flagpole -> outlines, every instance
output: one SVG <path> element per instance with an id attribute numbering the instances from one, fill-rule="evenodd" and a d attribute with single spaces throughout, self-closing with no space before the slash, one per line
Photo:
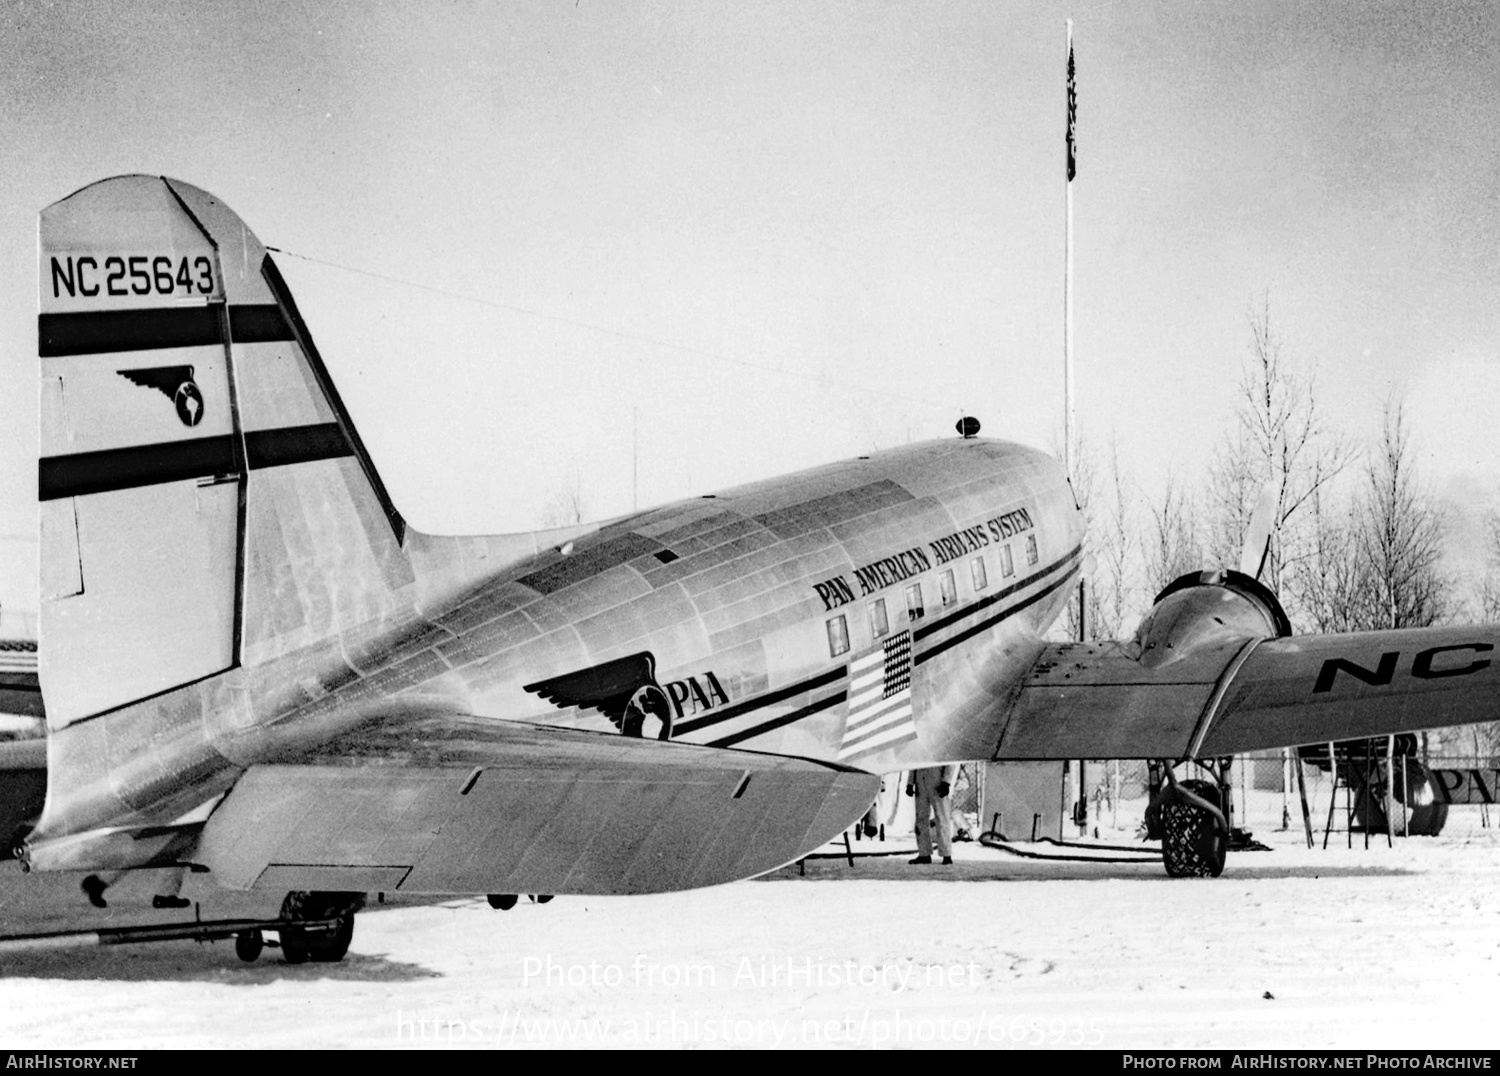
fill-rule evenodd
<path id="1" fill-rule="evenodd" d="M 1074 403 L 1073 345 L 1073 203 L 1072 180 L 1076 172 L 1074 130 L 1076 114 L 1072 36 L 1073 23 L 1070 18 L 1066 23 L 1067 53 L 1067 132 L 1065 182 L 1065 241 L 1063 350 L 1064 354 L 1065 421 L 1064 464 L 1069 479 L 1073 479 Z"/>
<path id="2" fill-rule="evenodd" d="M 1074 477 L 1074 444 L 1075 432 L 1073 349 L 1073 202 L 1072 181 L 1076 173 L 1075 133 L 1076 113 L 1075 73 L 1072 38 L 1073 21 L 1069 18 L 1066 22 L 1067 63 L 1067 101 L 1065 195 L 1064 325 L 1063 330 L 1065 410 L 1064 453 L 1065 472 L 1070 482 Z M 1072 768 L 1065 764 L 1064 778 L 1068 785 L 1068 793 L 1076 812 L 1073 820 L 1079 825 L 1080 834 L 1086 834 L 1086 781 L 1084 760 L 1080 759 L 1075 777 L 1067 772 Z M 1087 640 L 1087 607 L 1085 578 L 1080 572 L 1077 594 L 1077 636 L 1080 641 Z M 1060 838 L 1065 820 L 1059 819 Z"/>

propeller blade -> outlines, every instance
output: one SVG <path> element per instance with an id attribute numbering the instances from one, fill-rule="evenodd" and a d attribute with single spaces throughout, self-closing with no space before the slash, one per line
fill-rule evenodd
<path id="1" fill-rule="evenodd" d="M 1265 563 L 1274 527 L 1278 498 L 1275 483 L 1267 483 L 1262 489 L 1250 518 L 1242 547 L 1239 569 L 1242 573 L 1258 579 Z"/>

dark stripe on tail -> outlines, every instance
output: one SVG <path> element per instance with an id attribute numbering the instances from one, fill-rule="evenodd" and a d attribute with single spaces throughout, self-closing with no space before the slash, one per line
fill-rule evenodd
<path id="1" fill-rule="evenodd" d="M 38 353 L 43 358 L 202 346 L 222 343 L 222 330 L 216 304 L 202 306 L 40 314 L 38 318 Z M 294 340 L 293 332 L 275 304 L 240 304 L 229 306 L 230 334 L 235 343 L 257 343 Z"/>
<path id="2" fill-rule="evenodd" d="M 44 458 L 39 461 L 39 499 L 44 501 L 192 479 L 210 478 L 235 473 L 232 436 L 220 436 Z M 252 432 L 244 438 L 249 469 L 258 469 L 350 456 L 355 453 L 335 422 Z"/>
<path id="3" fill-rule="evenodd" d="M 257 431 L 245 434 L 247 461 L 250 469 L 280 466 L 353 455 L 354 451 L 335 422 L 312 425 Z"/>

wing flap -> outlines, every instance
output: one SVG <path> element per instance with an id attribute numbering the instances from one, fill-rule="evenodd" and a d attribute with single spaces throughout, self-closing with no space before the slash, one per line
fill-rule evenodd
<path id="1" fill-rule="evenodd" d="M 249 768 L 208 821 L 193 858 L 229 888 L 377 888 L 414 893 L 640 893 L 692 888 L 753 876 L 799 858 L 833 838 L 861 814 L 879 790 L 878 777 L 812 761 L 495 721 L 425 717 L 395 737 L 387 721 L 379 734 L 389 745 L 446 742 L 446 749 L 378 753 L 356 735 L 342 754 L 331 745 L 304 759 L 257 764 Z M 449 736 L 421 736 L 443 725 Z"/>
<path id="2" fill-rule="evenodd" d="M 1178 758 L 1186 754 L 1223 673 L 1244 645 L 1244 639 L 1231 645 L 1217 646 L 1163 669 L 1143 667 L 1128 648 L 1118 643 L 1053 643 L 1045 649 L 1017 697 L 993 756 L 995 760 L 1037 760 L 1079 758 Z"/>

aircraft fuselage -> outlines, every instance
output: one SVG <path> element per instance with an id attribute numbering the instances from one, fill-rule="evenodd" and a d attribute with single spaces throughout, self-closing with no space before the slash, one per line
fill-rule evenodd
<path id="1" fill-rule="evenodd" d="M 404 691 L 461 705 L 465 712 L 605 730 L 612 728 L 718 747 L 736 747 L 844 763 L 883 773 L 922 763 L 979 757 L 994 747 L 998 732 L 970 719 L 986 699 L 984 684 L 1017 682 L 1036 657 L 1036 640 L 1058 614 L 1079 564 L 1082 525 L 1069 488 L 1052 457 L 1002 441 L 954 440 L 898 449 L 644 512 L 515 566 L 428 615 L 440 635 L 368 675 L 424 675 Z M 661 689 L 647 729 L 630 728 L 614 698 L 649 684 Z M 888 701 L 909 689 L 909 706 Z"/>
<path id="2" fill-rule="evenodd" d="M 360 731 L 377 713 L 453 713 L 652 736 L 692 743 L 789 755 L 884 773 L 944 761 L 989 757 L 1001 733 L 993 685 L 1020 685 L 1079 568 L 1083 524 L 1057 460 L 1045 453 L 1000 441 L 955 439 L 908 446 L 649 510 L 537 549 L 538 535 L 481 539 L 408 535 L 412 598 L 333 638 L 286 646 L 291 633 L 246 643 L 257 659 L 223 675 L 105 713 L 54 735 L 54 758 L 117 759 L 115 774 L 69 804 L 79 830 L 135 809 L 146 823 L 180 817 L 230 787 L 244 768 L 320 742 L 357 754 Z M 170 723 L 147 759 L 126 750 L 143 732 Z M 288 540 L 280 555 L 310 576 L 320 570 Z M 644 725 L 623 711 L 643 687 L 648 718 Z M 277 604 L 296 609 L 294 578 Z M 334 547 L 313 552 L 331 561 L 342 554 Z M 341 460 L 303 465 L 335 469 Z"/>

